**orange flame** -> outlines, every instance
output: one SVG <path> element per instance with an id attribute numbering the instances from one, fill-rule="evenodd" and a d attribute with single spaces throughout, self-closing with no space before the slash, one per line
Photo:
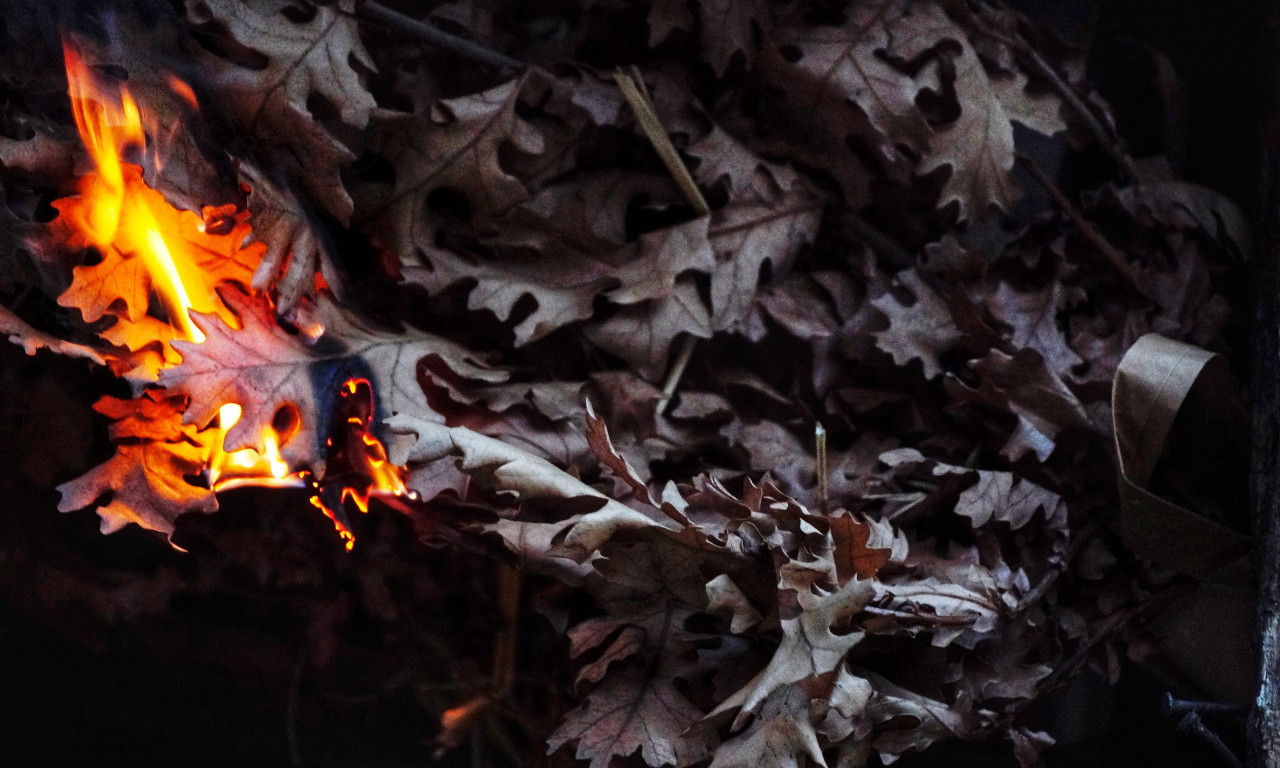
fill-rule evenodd
<path id="1" fill-rule="evenodd" d="M 219 277 L 202 270 L 199 241 L 206 236 L 198 216 L 173 208 L 160 193 L 145 184 L 141 166 L 125 161 L 131 151 L 144 151 L 148 127 L 154 138 L 160 127 L 138 104 L 125 86 L 106 87 L 70 45 L 63 45 L 73 114 L 81 137 L 95 168 L 80 179 L 80 196 L 54 201 L 76 239 L 116 258 L 140 260 L 172 327 L 185 339 L 199 343 L 206 339 L 188 312 L 217 313 L 231 328 L 241 327 L 237 317 L 222 303 L 215 290 Z M 367 513 L 370 495 L 410 496 L 403 479 L 403 469 L 390 463 L 383 445 L 372 434 L 372 397 L 347 401 L 352 413 L 342 431 L 341 472 L 321 482 L 304 471 L 294 473 L 281 457 L 281 446 L 291 437 L 267 426 L 262 436 L 264 449 L 225 450 L 225 438 L 242 416 L 242 406 L 231 401 L 220 407 L 207 464 L 207 479 L 214 492 L 244 486 L 295 487 L 310 484 L 314 492 L 310 502 L 330 518 L 348 550 L 354 547 L 355 536 L 345 523 L 345 511 L 329 509 L 321 498 L 321 483 L 342 484 L 339 498 Z M 154 324 L 125 324 L 122 317 L 116 326 L 132 350 L 155 340 Z M 198 108 L 194 91 L 184 80 L 168 76 L 169 89 L 192 109 Z M 365 379 L 349 379 L 343 387 L 343 398 L 372 390 Z M 316 275 L 317 285 L 324 285 L 322 276 Z M 153 158 L 154 167 L 160 168 L 159 158 Z"/>
<path id="2" fill-rule="evenodd" d="M 70 45 L 63 46 L 72 110 L 80 136 L 96 170 L 82 177 L 79 198 L 61 201 L 58 206 L 72 227 L 103 254 L 113 250 L 125 259 L 140 258 L 154 289 L 176 330 L 187 340 L 204 341 L 204 335 L 189 318 L 189 310 L 220 314 L 229 324 L 238 325 L 235 316 L 222 303 L 215 292 L 213 281 L 198 268 L 192 245 L 183 237 L 175 236 L 173 222 L 181 215 L 158 193 L 143 182 L 141 168 L 123 160 L 129 149 L 141 150 L 145 148 L 144 114 L 126 87 L 120 86 L 114 95 L 109 87 L 98 87 L 94 73 Z M 173 83 L 182 98 L 195 98 L 189 87 L 175 78 Z"/>
<path id="3" fill-rule="evenodd" d="M 208 477 L 210 485 L 215 491 L 250 485 L 276 487 L 288 487 L 301 485 L 303 481 L 300 473 L 291 474 L 288 464 L 282 459 L 280 451 L 280 436 L 270 427 L 264 433 L 264 449 L 261 453 L 250 448 L 229 452 L 224 449 L 225 436 L 241 417 L 242 407 L 235 403 L 226 403 L 219 410 L 219 431 L 208 464 Z"/>

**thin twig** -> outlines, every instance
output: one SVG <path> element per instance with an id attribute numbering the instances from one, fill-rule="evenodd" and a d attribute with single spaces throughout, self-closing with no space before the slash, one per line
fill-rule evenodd
<path id="1" fill-rule="evenodd" d="M 643 133 L 656 151 L 683 195 L 699 216 L 709 215 L 709 206 L 658 118 L 656 111 L 638 74 L 629 73 L 619 68 L 614 73 L 615 80 L 637 119 Z"/>
<path id="2" fill-rule="evenodd" d="M 1141 287 L 1130 265 L 1122 252 L 1109 242 L 1105 237 L 1075 206 L 1047 175 L 1024 154 L 1016 152 L 1016 159 L 1054 199 L 1057 204 L 1071 219 L 1080 234 L 1108 259 L 1116 270 L 1137 290 L 1145 295 L 1146 291 Z"/>
<path id="3" fill-rule="evenodd" d="M 652 145 L 680 190 L 699 217 L 710 215 L 709 206 L 658 117 L 646 87 L 638 70 L 632 66 L 630 73 L 618 67 L 614 73 L 614 78 L 621 92 L 636 116 L 641 130 Z M 687 334 L 684 338 L 678 354 L 665 379 L 661 397 L 656 406 L 656 414 L 664 413 L 675 393 L 685 369 L 697 344 L 697 337 Z"/>
<path id="4" fill-rule="evenodd" d="M 500 68 L 524 69 L 527 65 L 523 62 L 474 42 L 448 33 L 438 28 L 388 8 L 372 0 L 364 0 L 357 7 L 357 15 L 410 35 L 462 57 L 481 63 Z"/>
<path id="5" fill-rule="evenodd" d="M 908 612 L 871 606 L 867 606 L 862 609 L 862 613 L 906 622 L 929 625 L 954 626 L 966 626 L 973 625 L 977 620 L 978 616 L 968 616 L 925 614 Z"/>
<path id="6" fill-rule="evenodd" d="M 828 473 L 827 434 L 825 429 L 821 423 L 816 423 L 814 428 L 815 446 L 815 458 L 818 502 L 820 511 L 824 514 L 828 514 Z"/>
<path id="7" fill-rule="evenodd" d="M 1240 759 L 1221 739 L 1214 731 L 1205 725 L 1198 712 L 1189 710 L 1178 723 L 1177 729 L 1180 733 L 1192 735 L 1197 738 L 1215 751 L 1225 764 L 1233 768 L 1243 768 L 1243 764 Z"/>
<path id="8" fill-rule="evenodd" d="M 497 699 L 504 698 L 510 691 L 515 675 L 518 644 L 518 628 L 523 575 L 523 571 L 506 563 L 498 563 L 498 576 L 497 603 L 501 624 L 498 631 L 493 654 L 490 695 Z"/>
<path id="9" fill-rule="evenodd" d="M 1137 615 L 1142 607 L 1136 607 L 1117 612 L 1100 622 L 1091 635 L 1066 661 L 1056 667 L 1050 675 L 1040 681 L 1037 687 L 1042 691 L 1051 690 L 1068 677 L 1080 666 L 1084 663 L 1095 648 L 1117 630 Z"/>
<path id="10" fill-rule="evenodd" d="M 288 692 L 286 716 L 286 736 L 291 765 L 296 766 L 302 766 L 297 728 L 301 681 L 305 668 L 308 652 L 308 647 L 305 643 L 300 650 L 294 667 Z"/>
<path id="11" fill-rule="evenodd" d="M 656 414 L 664 414 L 675 394 L 684 371 L 688 364 L 696 347 L 697 337 L 686 333 L 683 339 L 676 358 L 665 379 L 662 394 L 656 405 L 655 410 Z"/>

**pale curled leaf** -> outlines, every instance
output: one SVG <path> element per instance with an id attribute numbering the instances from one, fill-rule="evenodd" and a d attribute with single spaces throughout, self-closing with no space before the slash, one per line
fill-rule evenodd
<path id="1" fill-rule="evenodd" d="M 461 470 L 482 478 L 496 490 L 513 494 L 520 500 L 553 498 L 570 499 L 585 497 L 598 501 L 596 509 L 576 519 L 542 526 L 554 528 L 554 535 L 561 539 L 544 554 L 549 557 L 569 557 L 581 562 L 597 550 L 619 529 L 656 527 L 658 522 L 609 498 L 550 463 L 528 452 L 462 427 L 449 427 L 408 414 L 400 414 L 387 419 L 386 425 L 395 433 L 416 435 L 414 443 L 408 444 L 393 443 L 390 458 L 393 463 L 404 465 L 431 461 L 447 456 L 459 456 Z"/>
<path id="2" fill-rule="evenodd" d="M 817 734 L 810 718 L 810 695 L 803 685 L 790 685 L 775 692 L 765 701 L 758 716 L 745 732 L 726 741 L 716 752 L 710 768 L 732 768 L 748 765 L 764 768 L 802 768 L 810 763 L 801 756 L 807 755 L 812 764 L 826 768 Z"/>
<path id="3" fill-rule="evenodd" d="M 768 696 L 783 686 L 832 671 L 843 661 L 847 652 L 863 639 L 863 632 L 851 631 L 838 635 L 832 632 L 833 626 L 860 610 L 872 598 L 874 590 L 870 581 L 851 580 L 834 593 L 816 596 L 807 585 L 797 585 L 797 599 L 803 609 L 799 616 L 782 620 L 783 639 L 767 665 L 748 684 L 720 703 L 708 716 L 740 708 L 734 727 L 739 727 L 749 713 L 755 712 Z"/>

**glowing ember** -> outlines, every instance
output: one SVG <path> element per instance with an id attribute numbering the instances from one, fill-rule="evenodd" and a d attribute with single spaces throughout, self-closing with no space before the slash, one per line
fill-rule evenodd
<path id="1" fill-rule="evenodd" d="M 388 501 L 393 497 L 410 495 L 403 481 L 403 469 L 390 463 L 383 445 L 370 432 L 373 419 L 372 387 L 366 379 L 349 379 L 341 389 L 331 433 L 325 478 L 320 481 L 313 503 L 331 519 L 350 548 L 354 540 L 346 523 L 345 502 L 350 499 L 361 512 L 367 512 L 370 496 L 377 495 Z"/>

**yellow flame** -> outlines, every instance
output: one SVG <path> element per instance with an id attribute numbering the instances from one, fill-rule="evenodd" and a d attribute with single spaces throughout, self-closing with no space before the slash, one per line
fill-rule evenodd
<path id="1" fill-rule="evenodd" d="M 96 170 L 81 179 L 80 201 L 70 215 L 89 243 L 105 253 L 112 248 L 126 258 L 141 258 L 154 289 L 167 310 L 171 322 L 189 341 L 204 341 L 204 336 L 189 318 L 189 310 L 230 315 L 197 266 L 194 256 L 179 238 L 167 237 L 160 220 L 171 220 L 175 213 L 158 193 L 146 186 L 136 165 L 129 171 L 123 158 L 130 147 L 145 148 L 144 115 L 126 87 L 120 86 L 116 95 L 108 89 L 96 87 L 94 73 L 70 46 L 63 46 L 72 110 L 80 136 Z"/>
<path id="2" fill-rule="evenodd" d="M 209 482 L 215 491 L 243 485 L 301 485 L 301 476 L 291 476 L 289 465 L 281 457 L 278 435 L 269 427 L 264 434 L 264 449 L 261 453 L 250 448 L 227 452 L 224 447 L 226 435 L 239 420 L 243 411 L 239 404 L 228 402 L 219 409 L 219 430 L 209 462 Z"/>

